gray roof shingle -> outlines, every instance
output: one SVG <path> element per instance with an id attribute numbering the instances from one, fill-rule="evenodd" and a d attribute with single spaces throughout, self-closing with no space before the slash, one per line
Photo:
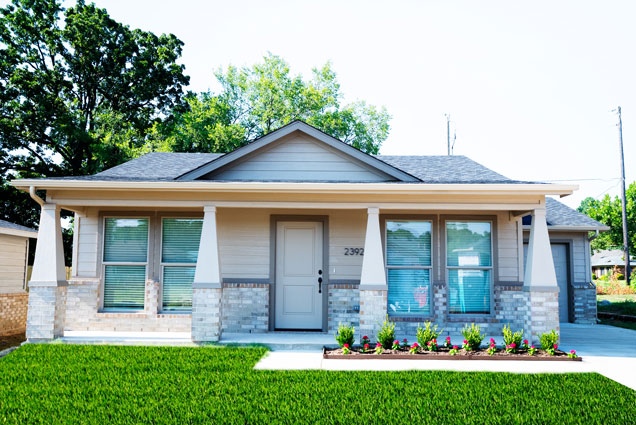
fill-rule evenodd
<path id="1" fill-rule="evenodd" d="M 15 230 L 30 232 L 36 232 L 37 234 L 37 230 L 35 229 L 20 225 L 4 220 L 0 219 L 0 228 Z"/>
<path id="2" fill-rule="evenodd" d="M 222 156 L 224 154 L 216 153 L 183 153 L 151 152 L 140 157 L 98 173 L 92 176 L 84 176 L 83 179 L 98 180 L 141 180 L 145 181 L 166 180 L 174 180 L 183 174 Z"/>
<path id="3" fill-rule="evenodd" d="M 583 227 L 587 226 L 593 228 L 605 227 L 605 225 L 571 208 L 555 199 L 546 196 L 546 218 L 550 226 L 574 226 Z"/>
<path id="4" fill-rule="evenodd" d="M 620 250 L 615 249 L 613 250 L 601 250 L 595 253 L 591 257 L 591 266 L 625 266 L 625 259 L 624 252 Z M 630 265 L 636 261 L 636 256 L 630 255 Z"/>

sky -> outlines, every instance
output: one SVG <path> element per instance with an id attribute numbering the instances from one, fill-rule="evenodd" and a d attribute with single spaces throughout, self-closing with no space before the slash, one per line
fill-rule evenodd
<path id="1" fill-rule="evenodd" d="M 361 100 L 387 108 L 392 117 L 390 136 L 381 146 L 380 154 L 405 155 L 443 155 L 447 153 L 445 114 L 450 114 L 456 136 L 454 153 L 467 156 L 512 179 L 578 184 L 581 189 L 561 201 L 575 208 L 585 196 L 618 195 L 620 170 L 616 106 L 622 106 L 627 182 L 636 181 L 636 33 L 634 1 L 545 1 L 521 2 L 499 1 L 293 1 L 95 0 L 96 5 L 107 9 L 112 17 L 132 27 L 159 33 L 173 33 L 185 43 L 181 60 L 191 78 L 190 91 L 219 90 L 212 72 L 227 65 L 251 66 L 269 52 L 285 58 L 294 73 L 309 77 L 312 68 L 330 61 L 337 74 L 346 102 Z"/>

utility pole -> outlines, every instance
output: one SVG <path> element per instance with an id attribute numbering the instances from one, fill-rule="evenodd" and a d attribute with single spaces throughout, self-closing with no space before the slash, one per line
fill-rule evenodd
<path id="1" fill-rule="evenodd" d="M 630 271 L 629 240 L 628 236 L 627 223 L 626 198 L 625 176 L 624 155 L 622 131 L 622 123 L 621 108 L 619 105 L 617 109 L 618 113 L 618 120 L 619 142 L 621 166 L 621 189 L 622 211 L 623 237 L 623 247 L 625 262 L 625 274 L 626 284 L 630 286 Z"/>
<path id="2" fill-rule="evenodd" d="M 450 132 L 450 116 L 449 114 L 445 114 L 447 121 L 447 155 L 450 156 L 451 154 Z"/>

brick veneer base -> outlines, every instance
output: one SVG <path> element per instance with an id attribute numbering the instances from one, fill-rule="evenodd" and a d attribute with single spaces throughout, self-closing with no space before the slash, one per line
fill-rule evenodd
<path id="1" fill-rule="evenodd" d="M 11 335 L 25 332 L 27 320 L 28 302 L 28 293 L 14 293 L 10 294 L 0 294 L 0 335 Z"/>
<path id="2" fill-rule="evenodd" d="M 222 332 L 237 333 L 260 333 L 268 331 L 269 323 L 269 284 L 237 283 L 224 283 L 222 297 Z"/>

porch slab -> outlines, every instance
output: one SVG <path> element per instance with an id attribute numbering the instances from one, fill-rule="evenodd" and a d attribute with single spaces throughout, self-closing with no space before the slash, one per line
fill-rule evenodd
<path id="1" fill-rule="evenodd" d="M 191 339 L 191 334 L 188 332 L 119 332 L 97 331 L 66 331 L 63 336 L 55 340 L 63 343 L 74 344 L 115 345 L 141 345 L 164 346 L 198 346 Z"/>
<path id="2" fill-rule="evenodd" d="M 336 342 L 333 334 L 320 332 L 293 332 L 275 331 L 277 332 L 257 333 L 248 334 L 244 333 L 226 333 L 222 334 L 219 344 L 226 345 L 238 345 L 242 346 L 251 345 L 262 345 L 266 346 L 273 351 L 312 351 L 321 354 L 323 346 L 335 346 Z"/>

